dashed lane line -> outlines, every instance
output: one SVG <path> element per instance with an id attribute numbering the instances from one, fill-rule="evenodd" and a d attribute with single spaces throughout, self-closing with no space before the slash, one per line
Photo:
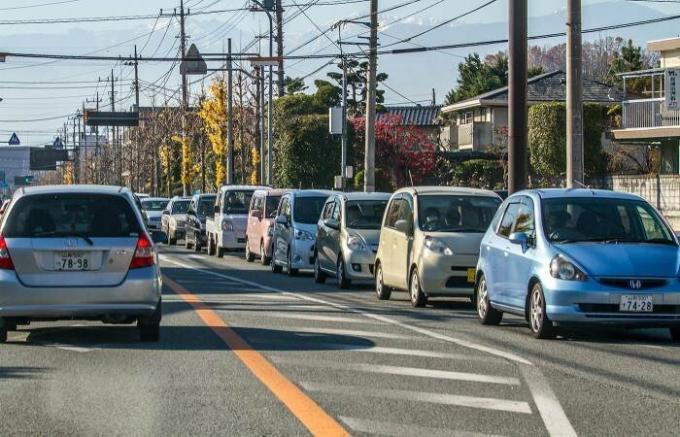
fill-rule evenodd
<path id="1" fill-rule="evenodd" d="M 316 333 L 322 334 L 351 336 L 373 338 L 391 339 L 402 340 L 415 340 L 417 337 L 405 335 L 390 333 L 359 330 L 340 329 L 328 328 L 305 327 L 287 327 L 286 330 L 293 332 Z"/>
<path id="2" fill-rule="evenodd" d="M 380 421 L 362 419 L 343 416 L 339 416 L 340 420 L 348 426 L 352 430 L 356 432 L 393 437 L 409 437 L 416 436 L 439 437 L 501 437 L 503 436 L 448 429 L 444 429 Z"/>

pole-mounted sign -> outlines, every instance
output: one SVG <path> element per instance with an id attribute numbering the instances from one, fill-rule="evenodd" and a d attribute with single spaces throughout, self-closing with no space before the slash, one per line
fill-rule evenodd
<path id="1" fill-rule="evenodd" d="M 189 48 L 184 59 L 180 65 L 180 73 L 184 75 L 207 75 L 207 66 L 206 62 L 201 55 L 195 44 L 192 44 Z"/>
<path id="2" fill-rule="evenodd" d="M 16 146 L 20 145 L 20 141 L 16 133 L 13 133 L 8 142 L 9 145 L 12 146 Z"/>

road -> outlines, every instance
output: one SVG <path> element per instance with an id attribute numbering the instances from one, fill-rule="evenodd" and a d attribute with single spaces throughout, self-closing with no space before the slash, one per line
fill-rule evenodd
<path id="1" fill-rule="evenodd" d="M 462 300 L 436 300 L 423 309 L 411 309 L 405 293 L 395 293 L 389 302 L 377 302 L 370 284 L 339 290 L 333 284 L 316 285 L 309 274 L 292 277 L 272 274 L 268 267 L 245 262 L 240 254 L 228 254 L 223 260 L 164 246 L 161 257 L 165 278 L 164 314 L 161 343 L 139 344 L 135 328 L 75 322 L 36 324 L 10 335 L 10 343 L 0 346 L 0 435 L 310 435 L 478 436 L 487 435 L 543 436 L 596 435 L 680 435 L 680 346 L 671 343 L 666 331 L 573 330 L 554 341 L 534 341 L 521 318 L 507 318 L 501 327 L 483 327 L 477 323 L 471 304 Z"/>

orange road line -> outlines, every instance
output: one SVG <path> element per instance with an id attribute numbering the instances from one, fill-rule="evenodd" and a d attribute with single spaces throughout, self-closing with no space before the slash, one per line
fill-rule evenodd
<path id="1" fill-rule="evenodd" d="M 314 436 L 349 436 L 346 430 L 298 387 L 277 370 L 272 363 L 261 354 L 255 350 L 227 324 L 220 316 L 198 297 L 179 284 L 163 275 L 163 282 L 185 302 L 191 305 L 204 324 L 213 330 L 252 373 L 261 382 L 272 392 Z"/>

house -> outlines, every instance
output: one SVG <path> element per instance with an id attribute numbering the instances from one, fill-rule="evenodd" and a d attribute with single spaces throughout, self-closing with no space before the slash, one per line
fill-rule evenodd
<path id="1" fill-rule="evenodd" d="M 508 87 L 502 87 L 456 103 L 443 107 L 441 111 L 449 121 L 445 122 L 441 132 L 440 140 L 444 148 L 450 151 L 473 152 L 488 152 L 496 146 L 502 146 L 507 135 L 508 115 Z M 540 103 L 557 101 L 564 102 L 566 98 L 566 73 L 560 70 L 539 75 L 528 79 L 528 101 L 529 105 Z M 583 98 L 584 102 L 598 103 L 607 105 L 623 101 L 623 93 L 615 87 L 596 81 L 583 79 Z"/>
<path id="2" fill-rule="evenodd" d="M 613 136 L 618 142 L 648 148 L 658 148 L 661 156 L 660 174 L 680 174 L 680 106 L 679 102 L 680 84 L 680 37 L 651 41 L 646 45 L 650 51 L 658 52 L 660 56 L 660 64 L 659 68 L 621 74 L 626 94 L 623 101 L 620 127 L 612 131 Z M 635 82 L 644 84 L 645 90 L 641 95 L 632 96 L 627 91 Z"/>
<path id="3" fill-rule="evenodd" d="M 378 122 L 383 117 L 396 115 L 400 117 L 402 125 L 412 126 L 422 130 L 436 141 L 439 135 L 440 129 L 439 117 L 441 109 L 440 105 L 430 105 L 426 106 L 416 105 L 411 106 L 386 106 L 384 111 L 378 113 L 377 118 Z"/>

